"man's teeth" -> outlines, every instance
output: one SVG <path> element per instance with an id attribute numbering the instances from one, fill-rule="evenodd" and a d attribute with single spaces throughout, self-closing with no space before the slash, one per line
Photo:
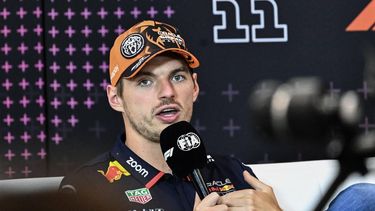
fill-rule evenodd
<path id="1" fill-rule="evenodd" d="M 162 114 L 167 113 L 176 112 L 176 110 L 174 109 L 169 108 L 171 109 L 165 109 L 160 112 Z"/>

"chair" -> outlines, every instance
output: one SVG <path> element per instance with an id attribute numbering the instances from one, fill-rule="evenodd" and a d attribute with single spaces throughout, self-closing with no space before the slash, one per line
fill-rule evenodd
<path id="1" fill-rule="evenodd" d="M 30 210 L 63 210 L 64 200 L 58 194 L 58 189 L 61 181 L 63 177 L 44 177 L 40 178 L 13 179 L 5 180 L 0 180 L 0 210 L 9 210 L 13 211 Z"/>

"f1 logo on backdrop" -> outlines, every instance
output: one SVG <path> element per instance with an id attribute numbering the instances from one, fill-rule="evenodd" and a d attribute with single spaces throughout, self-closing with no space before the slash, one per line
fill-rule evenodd
<path id="1" fill-rule="evenodd" d="M 213 25 L 213 35 L 215 43 L 250 43 L 250 36 L 249 25 L 244 24 L 241 22 L 240 7 L 236 0 L 212 0 L 212 4 L 213 14 L 216 15 L 221 16 L 221 25 Z M 284 42 L 288 42 L 288 28 L 287 24 L 279 24 L 278 6 L 275 0 L 250 0 L 250 10 L 251 14 L 258 15 L 260 20 L 260 22 L 251 26 L 251 41 L 255 43 Z M 265 5 L 268 7 L 261 7 Z"/>
<path id="2" fill-rule="evenodd" d="M 369 30 L 375 31 L 375 0 L 372 0 L 359 14 L 348 26 L 346 29 L 346 31 L 350 32 L 357 31 L 371 31 Z"/>

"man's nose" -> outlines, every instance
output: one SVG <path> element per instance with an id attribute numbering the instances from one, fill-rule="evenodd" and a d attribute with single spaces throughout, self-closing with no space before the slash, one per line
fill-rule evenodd
<path id="1" fill-rule="evenodd" d="M 171 81 L 161 81 L 159 85 L 159 98 L 171 98 L 175 97 L 175 88 L 172 83 Z"/>

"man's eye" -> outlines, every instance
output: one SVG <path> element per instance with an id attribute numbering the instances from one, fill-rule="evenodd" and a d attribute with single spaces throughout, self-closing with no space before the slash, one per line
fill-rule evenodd
<path id="1" fill-rule="evenodd" d="M 177 82 L 185 80 L 185 76 L 181 75 L 176 75 L 174 76 L 173 76 L 172 80 L 174 81 L 178 81 Z"/>
<path id="2" fill-rule="evenodd" d="M 142 80 L 140 81 L 139 81 L 138 85 L 142 87 L 146 87 L 151 85 L 152 83 L 152 81 L 150 80 Z"/>

